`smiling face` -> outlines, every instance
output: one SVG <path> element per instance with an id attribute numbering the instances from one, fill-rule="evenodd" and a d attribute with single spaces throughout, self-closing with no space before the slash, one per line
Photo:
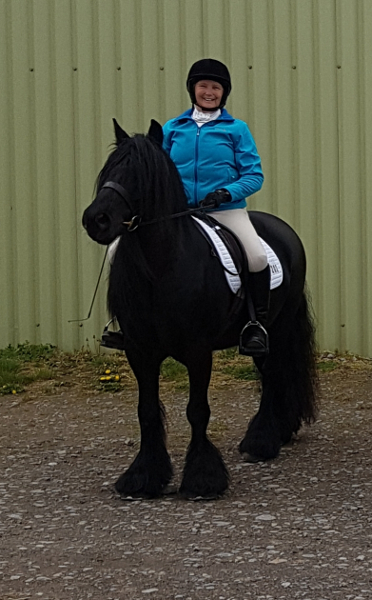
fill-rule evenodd
<path id="1" fill-rule="evenodd" d="M 222 85 L 212 80 L 201 80 L 195 84 L 194 92 L 197 106 L 203 110 L 217 110 L 220 105 L 224 90 Z"/>

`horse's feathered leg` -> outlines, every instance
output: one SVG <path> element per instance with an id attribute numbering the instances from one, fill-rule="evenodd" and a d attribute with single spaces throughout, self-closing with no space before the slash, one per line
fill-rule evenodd
<path id="1" fill-rule="evenodd" d="M 166 438 L 164 426 L 164 411 L 159 399 L 159 372 L 162 359 L 158 357 L 151 357 L 135 352 L 127 351 L 128 360 L 134 372 L 138 382 L 139 396 L 138 413 L 141 432 L 141 444 L 139 453 L 130 467 L 118 480 L 115 485 L 116 489 L 119 493 L 127 496 L 148 497 L 156 497 L 160 495 L 171 479 L 173 473 L 170 459 L 166 447 Z"/>
<path id="2" fill-rule="evenodd" d="M 270 367 L 275 367 L 275 363 L 271 362 L 271 357 L 267 357 L 261 376 L 261 383 L 262 389 L 260 406 L 258 412 L 252 419 L 249 424 L 247 432 L 239 447 L 240 452 L 248 456 L 250 461 L 274 459 L 279 453 L 282 443 L 280 420 L 287 416 L 278 414 L 283 404 L 283 389 L 281 383 L 281 373 Z"/>
<path id="3" fill-rule="evenodd" d="M 207 430 L 210 414 L 207 393 L 211 374 L 212 362 L 212 354 L 210 350 L 203 351 L 199 348 L 194 348 L 188 354 L 187 358 L 183 361 L 188 369 L 190 385 L 190 395 L 187 410 L 187 416 L 192 429 L 192 435 L 187 454 L 180 491 L 185 497 L 192 498 L 198 497 L 207 498 L 215 498 L 219 496 L 227 489 L 229 480 L 228 473 L 220 453 L 207 436 Z"/>
<path id="4" fill-rule="evenodd" d="M 270 332 L 271 342 L 270 353 L 261 366 L 262 376 L 262 397 L 259 410 L 250 423 L 246 434 L 239 447 L 241 453 L 246 453 L 252 458 L 264 460 L 276 457 L 282 445 L 290 441 L 293 433 L 297 433 L 303 422 L 310 423 L 315 420 L 317 411 L 316 394 L 316 379 L 314 328 L 305 293 L 304 293 L 295 309 L 287 308 L 287 318 L 277 322 Z"/>

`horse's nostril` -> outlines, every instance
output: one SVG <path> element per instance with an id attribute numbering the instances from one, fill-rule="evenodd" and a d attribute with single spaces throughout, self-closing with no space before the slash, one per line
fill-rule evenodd
<path id="1" fill-rule="evenodd" d="M 100 229 L 104 229 L 108 228 L 110 221 L 109 217 L 104 213 L 100 213 L 95 217 L 95 221 L 98 226 Z"/>

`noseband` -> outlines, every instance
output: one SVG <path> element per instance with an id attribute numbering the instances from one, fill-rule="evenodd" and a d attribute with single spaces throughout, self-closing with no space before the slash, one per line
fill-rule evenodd
<path id="1" fill-rule="evenodd" d="M 139 226 L 149 225 L 157 223 L 174 218 L 190 215 L 194 213 L 198 213 L 203 212 L 202 208 L 199 207 L 185 211 L 171 214 L 160 218 L 147 221 L 142 221 L 142 217 L 139 215 L 134 215 L 130 221 L 122 222 L 122 224 L 127 226 L 127 230 L 131 232 L 135 231 Z M 105 188 L 113 189 L 126 203 L 129 207 L 132 213 L 134 212 L 132 209 L 128 193 L 122 185 L 116 182 L 109 181 L 102 185 L 100 192 Z"/>

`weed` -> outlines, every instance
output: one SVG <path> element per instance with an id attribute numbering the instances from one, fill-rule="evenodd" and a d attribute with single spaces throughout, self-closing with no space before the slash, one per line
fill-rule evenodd
<path id="1" fill-rule="evenodd" d="M 253 364 L 247 364 L 245 365 L 230 365 L 222 369 L 222 372 L 226 374 L 235 379 L 247 381 L 258 380 L 258 375 L 257 370 Z"/>
<path id="2" fill-rule="evenodd" d="M 326 360 L 328 361 L 322 361 L 317 363 L 317 369 L 322 372 L 330 372 L 336 369 L 340 366 L 340 364 L 336 362 L 331 360 Z"/>
<path id="3" fill-rule="evenodd" d="M 186 367 L 172 358 L 168 358 L 161 364 L 161 375 L 165 380 L 169 380 L 181 383 L 186 380 L 188 376 Z"/>
<path id="4" fill-rule="evenodd" d="M 4 349 L 0 349 L 0 358 L 14 359 L 18 359 L 22 361 L 29 362 L 35 362 L 46 359 L 51 358 L 57 348 L 49 344 L 43 345 L 34 345 L 26 341 L 25 343 L 19 344 L 15 347 L 10 345 Z"/>

